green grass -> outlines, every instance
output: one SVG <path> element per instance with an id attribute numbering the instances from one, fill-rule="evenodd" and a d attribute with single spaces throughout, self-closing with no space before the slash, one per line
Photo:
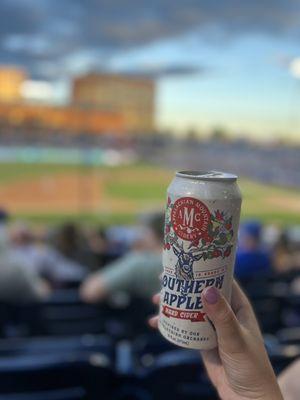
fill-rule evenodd
<path id="1" fill-rule="evenodd" d="M 107 207 L 107 211 L 100 213 L 94 213 L 80 212 L 72 214 L 63 214 L 51 209 L 46 213 L 28 213 L 20 212 L 16 214 L 15 218 L 27 219 L 33 223 L 41 223 L 58 224 L 66 220 L 73 220 L 87 224 L 98 224 L 107 225 L 111 223 L 132 223 L 135 219 L 136 214 L 145 209 L 164 205 L 166 194 L 166 189 L 173 175 L 173 171 L 143 163 L 133 165 L 113 167 L 93 167 L 74 165 L 62 165 L 42 164 L 38 165 L 24 164 L 0 164 L 0 185 L 4 185 L 8 182 L 43 176 L 54 176 L 62 173 L 75 171 L 81 174 L 98 173 L 99 187 L 108 205 L 112 202 L 118 201 L 121 208 L 113 212 Z M 298 206 L 300 202 L 300 189 L 289 189 L 263 184 L 242 178 L 238 181 L 243 195 L 242 218 L 256 218 L 268 223 L 276 223 L 281 225 L 300 224 L 300 214 Z"/>
<path id="2" fill-rule="evenodd" d="M 117 197 L 125 199 L 148 200 L 160 200 L 165 197 L 165 188 L 159 182 L 155 183 L 140 182 L 132 183 L 125 183 L 127 182 L 117 183 L 112 181 L 107 184 L 106 188 L 108 194 L 113 197 Z"/>
<path id="3" fill-rule="evenodd" d="M 109 173 L 113 179 L 118 176 L 121 172 L 131 172 L 136 170 L 155 173 L 156 170 L 161 171 L 159 167 L 154 166 L 140 162 L 132 165 L 117 166 L 113 167 L 107 166 L 97 166 L 77 164 L 49 164 L 43 163 L 39 164 L 21 163 L 0 163 L 0 183 L 11 182 L 21 179 L 37 177 L 43 175 L 50 175 L 76 171 L 79 173 L 87 173 L 92 171 L 101 173 L 102 172 Z M 111 187 L 113 192 L 115 186 L 112 181 Z"/>
<path id="4" fill-rule="evenodd" d="M 112 224 L 133 224 L 136 222 L 137 214 L 133 213 L 121 214 L 122 213 L 100 214 L 92 214 L 86 213 L 68 214 L 64 213 L 60 214 L 59 213 L 53 214 L 49 213 L 45 214 L 32 214 L 30 213 L 26 214 L 22 213 L 14 215 L 11 221 L 18 220 L 26 221 L 33 224 L 41 225 L 45 224 L 53 226 L 59 225 L 65 222 L 71 221 L 88 226 L 108 226 Z M 289 226 L 297 224 L 300 225 L 300 218 L 299 214 L 274 213 L 260 214 L 242 212 L 241 220 L 257 219 L 264 223 L 276 224 L 280 226 Z"/>
<path id="5" fill-rule="evenodd" d="M 299 213 L 292 213 L 294 212 L 286 213 L 275 212 L 263 213 L 249 213 L 246 211 L 242 211 L 241 216 L 241 220 L 255 219 L 259 220 L 264 223 L 269 224 L 275 224 L 280 226 L 299 225 L 300 225 L 300 217 Z"/>
<path id="6" fill-rule="evenodd" d="M 20 220 L 28 222 L 30 224 L 38 225 L 42 225 L 46 224 L 50 226 L 56 226 L 68 222 L 76 222 L 76 223 L 88 226 L 102 226 L 130 224 L 134 224 L 136 220 L 136 215 L 132 214 L 133 213 L 123 214 L 116 213 L 110 214 L 91 214 L 87 213 L 69 214 L 54 214 L 50 213 L 44 214 L 25 214 L 17 214 L 12 218 L 12 222 Z"/>
<path id="7" fill-rule="evenodd" d="M 38 177 L 42 175 L 50 175 L 65 172 L 79 170 L 79 166 L 75 165 L 65 165 L 43 164 L 30 164 L 0 163 L 0 183 L 11 182 L 21 179 Z"/>

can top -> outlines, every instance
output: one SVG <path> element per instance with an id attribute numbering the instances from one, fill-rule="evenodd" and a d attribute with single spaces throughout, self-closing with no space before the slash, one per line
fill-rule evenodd
<path id="1" fill-rule="evenodd" d="M 233 182 L 237 180 L 237 175 L 225 172 L 217 171 L 211 170 L 213 171 L 207 171 L 187 170 L 183 170 L 185 171 L 180 171 L 176 172 L 176 176 L 179 177 L 183 178 L 199 180 L 212 181 L 222 181 Z"/>

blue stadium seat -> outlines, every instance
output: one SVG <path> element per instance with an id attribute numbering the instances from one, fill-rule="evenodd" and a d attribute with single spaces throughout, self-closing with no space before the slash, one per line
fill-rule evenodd
<path id="1" fill-rule="evenodd" d="M 114 343 L 107 335 L 92 335 L 86 334 L 86 335 L 63 337 L 44 337 L 24 338 L 2 339 L 0 341 L 0 357 L 4 357 L 21 355 L 25 356 L 26 355 L 49 354 L 84 353 L 101 352 L 111 359 L 114 360 Z"/>
<path id="2" fill-rule="evenodd" d="M 0 395 L 0 400 L 86 400 L 86 392 L 83 388 L 79 387 L 75 387 L 73 388 L 64 389 L 58 390 L 52 390 L 40 392 L 31 392 L 23 393 L 5 394 L 4 396 Z"/>
<path id="3" fill-rule="evenodd" d="M 283 303 L 278 299 L 272 297 L 267 298 L 250 299 L 262 331 L 266 333 L 274 333 L 283 326 L 282 317 Z"/>
<path id="4" fill-rule="evenodd" d="M 300 327 L 294 327 L 292 328 L 286 328 L 279 331 L 277 333 L 278 340 L 283 344 L 298 345 L 300 345 Z"/>
<path id="5" fill-rule="evenodd" d="M 72 290 L 58 290 L 48 300 L 41 303 L 17 305 L 2 304 L 5 310 L 5 317 L 3 321 L 3 326 L 10 326 L 9 330 L 6 329 L 7 334 L 3 333 L 3 337 L 20 336 L 41 336 L 46 335 L 63 336 L 78 335 L 87 333 L 94 334 L 100 334 L 106 332 L 118 339 L 130 338 L 134 338 L 139 334 L 149 331 L 146 318 L 155 312 L 155 308 L 151 302 L 140 298 L 131 298 L 128 304 L 123 305 L 113 304 L 109 302 L 105 302 L 98 305 L 93 305 L 82 303 L 77 293 Z M 1 334 L 1 320 L 0 322 L 0 336 Z"/>
<path id="6" fill-rule="evenodd" d="M 48 304 L 52 305 L 57 304 L 81 304 L 82 302 L 80 298 L 78 289 L 58 289 L 60 290 L 55 290 L 44 302 L 44 304 Z"/>
<path id="7" fill-rule="evenodd" d="M 9 306 L 10 311 L 14 317 L 13 320 L 17 330 L 19 329 L 22 335 L 34 336 L 39 335 L 78 335 L 86 333 L 104 333 L 104 318 L 99 307 L 97 306 L 74 302 L 64 304 L 59 302 L 46 302 L 43 303 Z"/>
<path id="8" fill-rule="evenodd" d="M 284 300 L 284 317 L 283 315 L 285 326 L 288 327 L 296 327 L 300 326 L 300 295 L 293 295 L 289 294 L 291 295 L 286 296 Z"/>
<path id="9" fill-rule="evenodd" d="M 142 384 L 155 399 L 164 399 L 166 398 L 192 400 L 192 399 L 211 400 L 216 399 L 216 394 L 208 379 L 198 351 L 180 349 L 168 352 L 156 357 L 152 366 L 143 370 L 140 375 Z"/>
<path id="10" fill-rule="evenodd" d="M 179 348 L 174 345 L 168 341 L 164 338 L 162 336 L 159 332 L 151 332 L 140 336 L 133 341 L 133 355 L 136 361 L 137 365 L 144 367 L 150 366 L 154 361 L 155 357 L 166 352 L 173 351 Z"/>
<path id="11" fill-rule="evenodd" d="M 156 309 L 150 300 L 146 300 L 138 297 L 133 297 L 128 299 L 128 304 L 122 305 L 107 303 L 104 305 L 106 309 L 105 318 L 105 331 L 118 339 L 134 339 L 139 335 L 151 331 L 146 320 L 157 311 Z"/>
<path id="12" fill-rule="evenodd" d="M 41 392 L 46 391 L 82 387 L 86 391 L 89 400 L 99 399 L 99 392 L 106 399 L 110 398 L 116 379 L 111 360 L 104 354 L 96 353 L 94 354 L 65 354 L 54 354 L 38 355 L 4 358 L 0 359 L 0 395 L 5 395 L 11 393 Z"/>
<path id="13" fill-rule="evenodd" d="M 273 367 L 276 374 L 278 374 L 291 363 L 300 356 L 300 345 L 294 344 L 284 344 L 280 341 L 278 336 L 272 335 L 265 335 L 264 339 L 266 348 L 271 362 Z"/>

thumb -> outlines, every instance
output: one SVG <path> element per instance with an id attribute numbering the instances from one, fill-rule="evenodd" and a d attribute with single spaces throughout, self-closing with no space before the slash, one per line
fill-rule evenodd
<path id="1" fill-rule="evenodd" d="M 202 298 L 204 309 L 208 317 L 215 327 L 216 331 L 219 348 L 226 352 L 237 352 L 241 350 L 243 346 L 243 334 L 242 329 L 228 302 L 219 290 L 214 287 L 207 287 L 202 294 Z"/>

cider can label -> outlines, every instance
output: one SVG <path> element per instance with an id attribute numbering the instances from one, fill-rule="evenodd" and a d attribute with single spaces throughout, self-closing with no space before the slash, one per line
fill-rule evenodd
<path id="1" fill-rule="evenodd" d="M 213 286 L 222 291 L 226 298 L 230 300 L 239 219 L 241 199 L 232 197 L 229 201 L 218 198 L 203 199 L 195 194 L 181 197 L 173 194 L 169 191 L 167 201 L 165 221 L 165 228 L 163 258 L 163 268 L 159 324 L 159 329 L 163 336 L 173 343 L 186 348 L 203 349 L 210 349 L 215 347 L 217 343 L 214 327 L 203 310 L 201 294 L 206 287 Z"/>

